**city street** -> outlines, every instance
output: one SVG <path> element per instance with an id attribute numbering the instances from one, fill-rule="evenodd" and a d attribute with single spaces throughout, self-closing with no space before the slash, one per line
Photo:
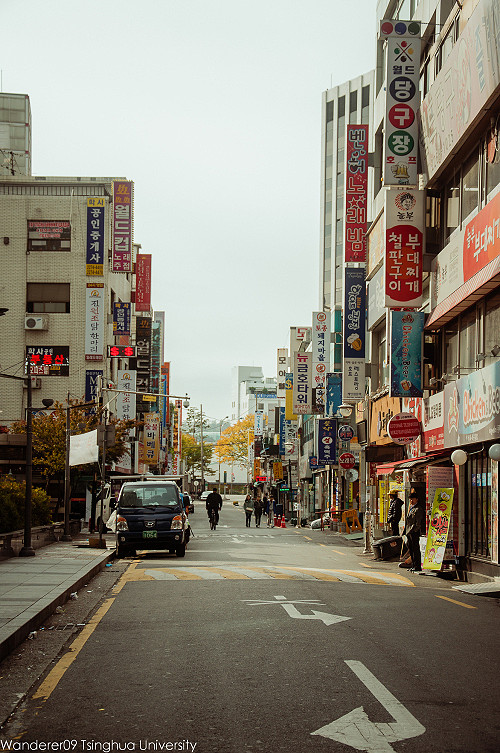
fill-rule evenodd
<path id="1" fill-rule="evenodd" d="M 35 684 L 2 733 L 2 749 L 20 750 L 24 741 L 36 742 L 32 750 L 102 751 L 121 750 L 175 750 L 205 753 L 241 753 L 245 751 L 353 751 L 434 753 L 491 753 L 498 751 L 500 736 L 498 708 L 498 601 L 453 591 L 453 582 L 414 574 L 398 568 L 396 562 L 377 562 L 339 537 L 308 529 L 269 529 L 263 516 L 261 528 L 245 528 L 243 509 L 225 502 L 218 529 L 211 533 L 202 502 L 197 502 L 191 519 L 194 532 L 184 559 L 162 553 L 143 553 L 129 560 L 109 597 L 104 599 L 87 625 L 69 642 L 40 683 Z"/>

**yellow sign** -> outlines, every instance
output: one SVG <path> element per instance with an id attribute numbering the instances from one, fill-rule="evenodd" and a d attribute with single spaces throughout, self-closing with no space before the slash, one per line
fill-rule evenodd
<path id="1" fill-rule="evenodd" d="M 103 197 L 93 197 L 87 199 L 87 206 L 90 207 L 104 207 L 105 205 L 105 198 Z"/>
<path id="2" fill-rule="evenodd" d="M 444 557 L 448 535 L 451 515 L 454 492 L 454 488 L 438 488 L 435 492 L 429 524 L 423 568 L 430 570 L 440 570 Z"/>
<path id="3" fill-rule="evenodd" d="M 285 380 L 285 420 L 296 420 L 298 415 L 293 412 L 293 379 L 292 374 L 287 374 Z"/>
<path id="4" fill-rule="evenodd" d="M 140 395 L 140 399 L 141 399 L 146 402 L 156 402 L 157 398 L 157 396 L 145 394 L 144 395 Z"/>
<path id="5" fill-rule="evenodd" d="M 277 481 L 283 480 L 283 467 L 282 462 L 278 461 L 273 463 L 273 472 L 274 480 Z"/>
<path id="6" fill-rule="evenodd" d="M 261 475 L 260 472 L 260 461 L 259 459 L 255 459 L 254 462 L 254 478 L 255 478 Z"/>

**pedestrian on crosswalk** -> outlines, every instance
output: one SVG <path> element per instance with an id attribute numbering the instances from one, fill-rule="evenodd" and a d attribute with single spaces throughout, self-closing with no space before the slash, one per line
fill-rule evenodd
<path id="1" fill-rule="evenodd" d="M 244 509 L 246 517 L 246 527 L 251 527 L 251 523 L 252 515 L 254 511 L 254 501 L 250 494 L 247 494 L 244 503 Z"/>
<path id="2" fill-rule="evenodd" d="M 256 526 L 258 528 L 260 527 L 261 517 L 263 508 L 263 504 L 262 499 L 258 495 L 254 500 L 254 506 Z"/>

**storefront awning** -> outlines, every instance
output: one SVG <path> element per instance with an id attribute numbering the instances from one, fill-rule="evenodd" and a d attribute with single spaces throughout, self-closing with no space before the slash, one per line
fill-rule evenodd
<path id="1" fill-rule="evenodd" d="M 390 475 L 394 471 L 407 470 L 416 466 L 417 465 L 431 462 L 445 457 L 449 454 L 448 451 L 438 452 L 430 453 L 424 456 L 388 463 L 377 464 L 376 470 L 377 476 L 386 475 Z"/>

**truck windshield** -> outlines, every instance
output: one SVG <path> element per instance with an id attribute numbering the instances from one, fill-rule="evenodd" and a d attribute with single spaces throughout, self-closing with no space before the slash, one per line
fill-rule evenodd
<path id="1" fill-rule="evenodd" d="M 144 486 L 135 484 L 125 484 L 122 489 L 119 503 L 119 507 L 124 508 L 158 507 L 167 508 L 172 511 L 181 511 L 182 507 L 176 490 L 174 486 L 167 486 L 156 484 L 149 484 Z"/>

